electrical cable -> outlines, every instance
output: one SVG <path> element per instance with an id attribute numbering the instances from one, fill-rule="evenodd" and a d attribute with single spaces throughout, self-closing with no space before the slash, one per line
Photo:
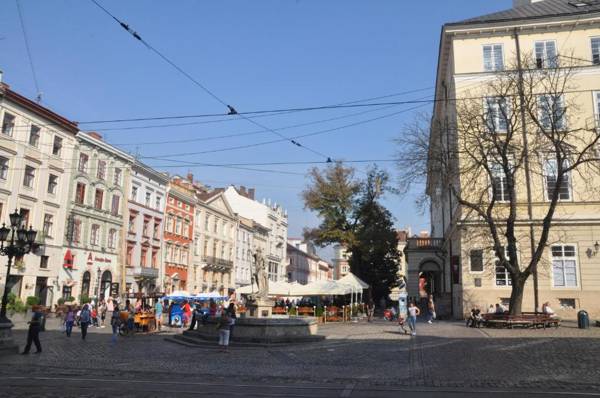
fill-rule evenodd
<path id="1" fill-rule="evenodd" d="M 39 84 L 36 73 L 29 43 L 29 41 L 24 21 L 23 14 L 20 3 L 20 0 L 15 0 L 18 12 L 21 27 L 25 43 L 25 45 L 31 70 L 36 91 L 36 101 L 39 103 L 41 100 L 41 96 L 42 94 L 40 90 Z"/>

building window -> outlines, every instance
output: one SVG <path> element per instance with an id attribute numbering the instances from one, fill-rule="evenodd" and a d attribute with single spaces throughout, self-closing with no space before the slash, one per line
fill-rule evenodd
<path id="1" fill-rule="evenodd" d="M 146 192 L 145 197 L 145 206 L 150 207 L 151 205 L 151 196 L 152 196 L 151 192 Z"/>
<path id="2" fill-rule="evenodd" d="M 161 197 L 157 195 L 155 201 L 155 208 L 160 211 L 162 203 L 162 199 Z"/>
<path id="3" fill-rule="evenodd" d="M 502 165 L 497 163 L 493 163 L 489 165 L 492 179 L 492 198 L 499 202 L 505 202 L 509 201 L 509 189 L 505 172 Z"/>
<path id="4" fill-rule="evenodd" d="M 596 37 L 591 39 L 592 59 L 593 64 L 596 65 L 600 65 L 600 37 Z"/>
<path id="5" fill-rule="evenodd" d="M 484 102 L 485 112 L 485 117 L 487 128 L 490 133 L 507 133 L 510 118 L 508 105 L 505 98 L 495 97 L 487 97 Z"/>
<path id="6" fill-rule="evenodd" d="M 146 267 L 147 265 L 147 253 L 148 251 L 146 247 L 142 247 L 141 250 L 141 265 L 142 267 Z"/>
<path id="7" fill-rule="evenodd" d="M 53 220 L 53 216 L 50 214 L 45 214 L 44 216 L 43 229 L 43 233 L 45 237 L 51 237 L 52 235 Z"/>
<path id="8" fill-rule="evenodd" d="M 577 278 L 577 263 L 575 246 L 571 245 L 557 245 L 551 247 L 553 276 L 553 287 L 578 287 Z"/>
<path id="9" fill-rule="evenodd" d="M 136 215 L 134 214 L 130 214 L 129 218 L 128 231 L 131 233 L 135 233 L 135 225 Z"/>
<path id="10" fill-rule="evenodd" d="M 90 243 L 92 246 L 96 246 L 99 244 L 100 226 L 96 224 L 91 225 Z"/>
<path id="11" fill-rule="evenodd" d="M 539 41 L 535 43 L 535 52 L 536 66 L 538 69 L 547 68 L 554 68 L 558 67 L 558 58 L 555 41 L 550 40 L 548 41 Z"/>
<path id="12" fill-rule="evenodd" d="M 218 244 L 217 241 L 214 241 L 213 244 L 213 257 L 217 257 L 217 248 Z"/>
<path id="13" fill-rule="evenodd" d="M 220 219 L 216 218 L 215 217 L 214 228 L 213 232 L 216 234 L 218 234 L 218 228 L 219 220 Z"/>
<path id="14" fill-rule="evenodd" d="M 78 171 L 82 173 L 86 173 L 89 160 L 89 156 L 86 154 L 81 153 L 79 157 L 78 170 Z"/>
<path id="15" fill-rule="evenodd" d="M 556 159 L 550 158 L 545 160 L 545 168 L 544 166 L 546 189 L 547 199 L 551 200 L 556 189 L 558 189 L 558 200 L 571 200 L 570 183 L 570 172 L 564 173 L 563 171 L 563 178 L 559 186 L 557 188 L 558 170 L 558 163 Z M 568 163 L 565 159 L 563 169 L 568 167 Z"/>
<path id="16" fill-rule="evenodd" d="M 500 71 L 504 69 L 503 48 L 502 44 L 496 44 L 492 45 L 483 45 L 484 71 Z"/>
<path id="17" fill-rule="evenodd" d="M 121 185 L 121 181 L 122 171 L 120 168 L 115 168 L 114 171 L 114 179 L 113 181 L 114 185 Z"/>
<path id="18" fill-rule="evenodd" d="M 69 301 L 72 296 L 72 288 L 71 286 L 63 285 L 62 292 L 62 296 L 63 300 L 68 301 Z"/>
<path id="19" fill-rule="evenodd" d="M 599 129 L 600 127 L 600 92 L 595 92 L 594 94 L 595 104 L 595 108 L 596 124 Z"/>
<path id="20" fill-rule="evenodd" d="M 19 212 L 21 216 L 22 220 L 22 221 L 21 225 L 25 228 L 27 228 L 28 225 L 30 225 L 29 221 L 30 213 L 30 209 L 20 208 Z"/>
<path id="21" fill-rule="evenodd" d="M 118 216 L 120 212 L 119 213 L 120 203 L 120 196 L 115 194 L 112 196 L 111 209 L 111 214 L 114 216 Z"/>
<path id="22" fill-rule="evenodd" d="M 153 249 L 152 251 L 152 255 L 151 264 L 153 268 L 157 268 L 158 266 L 158 250 Z"/>
<path id="23" fill-rule="evenodd" d="M 53 143 L 52 154 L 55 156 L 60 156 L 62 148 L 62 142 L 63 142 L 62 138 L 56 135 L 55 134 Z"/>
<path id="24" fill-rule="evenodd" d="M 29 139 L 29 145 L 36 148 L 39 146 L 40 134 L 41 128 L 35 125 L 31 125 Z"/>
<path id="25" fill-rule="evenodd" d="M 175 232 L 177 235 L 181 235 L 182 233 L 182 219 L 178 217 L 176 221 Z"/>
<path id="26" fill-rule="evenodd" d="M 81 240 L 81 220 L 77 219 L 76 218 L 73 222 L 73 242 L 75 243 L 79 243 Z"/>
<path id="27" fill-rule="evenodd" d="M 143 224 L 143 230 L 142 232 L 144 237 L 148 237 L 150 236 L 149 233 L 150 233 L 149 229 L 149 225 L 150 223 L 148 219 L 144 219 Z"/>
<path id="28" fill-rule="evenodd" d="M 576 309 L 576 300 L 573 298 L 559 298 L 559 305 L 561 309 L 566 310 L 572 310 Z"/>
<path id="29" fill-rule="evenodd" d="M 84 205 L 85 197 L 86 186 L 84 183 L 78 182 L 76 188 L 76 197 L 75 199 L 76 203 Z"/>
<path id="30" fill-rule="evenodd" d="M 56 193 L 58 182 L 58 176 L 51 174 L 49 175 L 47 191 L 50 194 L 55 195 Z"/>
<path id="31" fill-rule="evenodd" d="M 97 178 L 101 180 L 105 180 L 106 174 L 106 161 L 100 160 L 98 161 L 97 174 Z"/>
<path id="32" fill-rule="evenodd" d="M 0 157 L 0 179 L 5 180 L 7 179 L 9 164 L 8 158 Z"/>
<path id="33" fill-rule="evenodd" d="M 12 136 L 14 128 L 15 122 L 15 116 L 5 112 L 3 120 L 2 129 L 2 134 L 9 136 Z"/>
<path id="34" fill-rule="evenodd" d="M 102 210 L 103 200 L 103 190 L 99 189 L 96 189 L 95 191 L 94 206 L 97 210 Z"/>
<path id="35" fill-rule="evenodd" d="M 33 188 L 34 181 L 35 177 L 35 168 L 30 166 L 26 166 L 25 171 L 23 182 L 23 185 L 26 187 Z"/>
<path id="36" fill-rule="evenodd" d="M 107 246 L 111 249 L 115 249 L 116 247 L 117 232 L 116 229 L 110 229 L 108 235 L 108 239 Z"/>
<path id="37" fill-rule="evenodd" d="M 205 231 L 209 231 L 210 220 L 210 216 L 207 214 L 206 213 L 205 222 Z"/>
<path id="38" fill-rule="evenodd" d="M 205 257 L 208 256 L 208 242 L 205 238 L 203 246 L 203 254 L 202 252 L 203 258 L 207 258 Z"/>
<path id="39" fill-rule="evenodd" d="M 511 281 L 509 272 L 501 263 L 498 257 L 496 257 L 495 266 L 495 274 L 496 286 L 500 286 L 503 287 L 512 285 L 512 281 Z M 507 252 L 506 247 L 504 247 L 505 255 L 507 261 L 511 260 L 510 259 Z"/>
<path id="40" fill-rule="evenodd" d="M 126 264 L 127 266 L 131 266 L 133 262 L 133 252 L 134 248 L 133 246 L 128 244 L 127 246 L 126 257 Z"/>
<path id="41" fill-rule="evenodd" d="M 561 95 L 541 95 L 538 97 L 539 115 L 539 124 L 544 130 L 549 131 L 564 130 L 566 127 L 566 109 L 564 103 L 564 97 Z"/>
<path id="42" fill-rule="evenodd" d="M 138 187 L 134 185 L 133 187 L 132 185 L 130 200 L 137 202 L 138 188 Z"/>
<path id="43" fill-rule="evenodd" d="M 41 256 L 40 257 L 40 269 L 47 269 L 48 267 L 49 256 L 43 255 Z"/>
<path id="44" fill-rule="evenodd" d="M 470 253 L 470 268 L 471 272 L 482 272 L 483 270 L 483 250 L 479 249 L 475 250 L 471 250 Z"/>
<path id="45" fill-rule="evenodd" d="M 155 239 L 159 239 L 160 228 L 160 224 L 159 222 L 155 222 L 154 225 L 153 234 L 153 238 Z"/>

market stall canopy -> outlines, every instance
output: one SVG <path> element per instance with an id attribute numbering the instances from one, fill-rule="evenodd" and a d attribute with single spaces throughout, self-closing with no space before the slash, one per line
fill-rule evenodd
<path id="1" fill-rule="evenodd" d="M 221 295 L 221 294 L 216 291 L 205 293 L 200 293 L 194 296 L 193 295 L 193 299 L 204 301 L 212 299 L 215 300 L 227 300 L 228 296 Z"/>
<path id="2" fill-rule="evenodd" d="M 346 284 L 340 283 L 340 281 L 328 280 L 323 280 L 319 281 L 316 281 L 303 286 L 299 286 L 296 290 L 296 296 L 321 296 L 340 295 L 344 295 L 353 293 L 356 289 L 351 286 Z"/>
<path id="3" fill-rule="evenodd" d="M 269 281 L 268 295 L 273 296 L 301 296 L 296 292 L 303 286 L 296 283 L 278 282 Z M 251 285 L 247 285 L 236 289 L 236 294 L 249 294 L 256 293 L 258 289 L 255 283 Z"/>
<path id="4" fill-rule="evenodd" d="M 171 300 L 191 299 L 193 299 L 194 295 L 193 297 L 188 291 L 184 291 L 180 290 L 182 291 L 175 291 L 164 297 L 165 298 Z"/>
<path id="5" fill-rule="evenodd" d="M 347 275 L 337 281 L 341 283 L 352 286 L 353 287 L 357 290 L 369 289 L 367 288 L 371 287 L 365 282 L 352 273 L 348 273 Z"/>

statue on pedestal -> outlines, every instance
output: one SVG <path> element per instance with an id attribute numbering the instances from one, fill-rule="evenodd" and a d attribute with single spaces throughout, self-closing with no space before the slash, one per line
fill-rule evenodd
<path id="1" fill-rule="evenodd" d="M 260 249 L 257 249 L 256 253 L 253 255 L 254 259 L 255 267 L 255 271 L 253 275 L 257 288 L 256 298 L 265 300 L 268 296 L 268 276 L 267 271 L 265 266 L 265 262 L 264 258 Z"/>

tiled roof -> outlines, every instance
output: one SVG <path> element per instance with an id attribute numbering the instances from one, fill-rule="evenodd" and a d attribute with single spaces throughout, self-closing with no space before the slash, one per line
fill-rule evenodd
<path id="1" fill-rule="evenodd" d="M 600 1 L 596 0 L 546 0 L 502 11 L 448 24 L 449 25 L 458 25 L 488 23 L 499 22 L 506 22 L 518 20 L 536 19 L 553 17 L 582 15 L 596 13 L 600 13 Z M 575 7 L 577 3 L 587 4 L 581 7 Z"/>

